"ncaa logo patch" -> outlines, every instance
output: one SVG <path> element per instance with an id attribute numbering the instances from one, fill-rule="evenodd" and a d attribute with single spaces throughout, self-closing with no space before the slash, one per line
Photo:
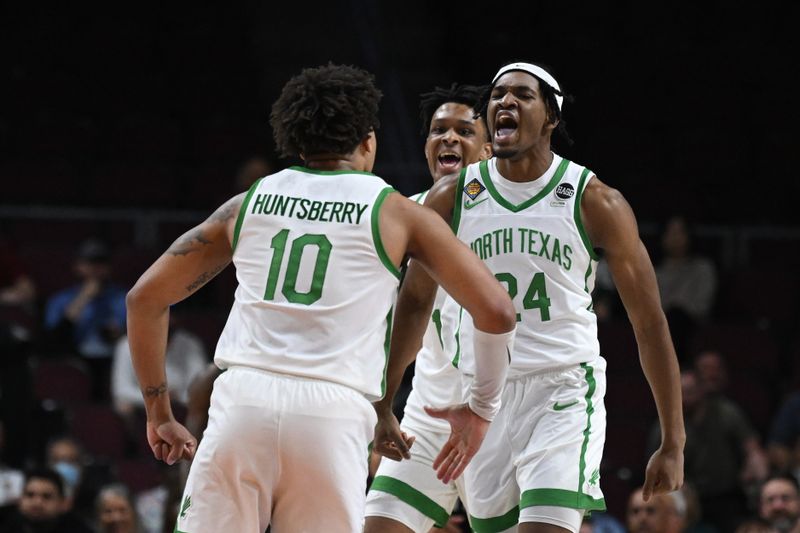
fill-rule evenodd
<path id="1" fill-rule="evenodd" d="M 464 192 L 469 198 L 473 200 L 486 189 L 477 179 L 474 179 L 464 186 Z"/>
<path id="2" fill-rule="evenodd" d="M 575 192 L 574 188 L 571 184 L 567 183 L 563 183 L 558 185 L 556 189 L 555 194 L 559 199 L 566 200 L 574 196 Z"/>

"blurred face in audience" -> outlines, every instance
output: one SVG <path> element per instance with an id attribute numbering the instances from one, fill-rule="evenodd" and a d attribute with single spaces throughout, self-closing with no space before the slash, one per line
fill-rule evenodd
<path id="1" fill-rule="evenodd" d="M 719 353 L 714 351 L 707 351 L 700 354 L 696 361 L 695 367 L 699 378 L 706 392 L 713 394 L 722 392 L 727 387 L 727 373 L 724 361 Z"/>
<path id="2" fill-rule="evenodd" d="M 135 533 L 135 513 L 128 499 L 117 493 L 110 492 L 102 495 L 98 507 L 98 520 L 101 533 Z"/>
<path id="3" fill-rule="evenodd" d="M 652 496 L 648 502 L 644 501 L 641 489 L 637 489 L 631 496 L 628 503 L 627 516 L 627 523 L 630 533 L 679 533 L 683 526 L 682 521 L 675 508 L 674 502 L 670 496 L 662 494 Z"/>
<path id="4" fill-rule="evenodd" d="M 668 221 L 662 239 L 662 246 L 665 252 L 668 257 L 683 257 L 687 255 L 689 251 L 689 246 L 690 240 L 687 226 L 685 221 L 679 217 L 674 217 Z"/>
<path id="5" fill-rule="evenodd" d="M 702 401 L 704 397 L 703 391 L 696 374 L 690 371 L 685 371 L 681 373 L 681 382 L 683 406 L 686 412 L 690 412 L 696 408 Z"/>
<path id="6" fill-rule="evenodd" d="M 54 521 L 64 512 L 64 501 L 56 485 L 51 481 L 47 479 L 32 477 L 25 485 L 19 504 L 19 512 L 27 519 L 31 522 L 40 523 Z"/>
<path id="7" fill-rule="evenodd" d="M 789 480 L 775 479 L 769 481 L 762 487 L 760 501 L 760 513 L 762 518 L 766 520 L 778 531 L 787 531 L 798 522 L 800 515 L 800 497 L 795 486 Z"/>

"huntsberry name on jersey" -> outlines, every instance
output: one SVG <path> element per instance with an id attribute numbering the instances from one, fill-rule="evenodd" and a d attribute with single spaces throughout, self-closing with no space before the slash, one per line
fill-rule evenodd
<path id="1" fill-rule="evenodd" d="M 470 243 L 471 249 L 483 260 L 498 255 L 514 253 L 524 253 L 539 256 L 547 259 L 569 271 L 572 265 L 572 248 L 566 244 L 562 245 L 558 237 L 528 228 L 501 228 L 485 234 Z"/>
<path id="2" fill-rule="evenodd" d="M 368 208 L 368 204 L 362 204 L 350 202 L 312 200 L 305 198 L 272 194 L 257 194 L 250 214 L 276 215 L 296 218 L 302 220 L 356 224 L 360 224 L 362 216 Z"/>

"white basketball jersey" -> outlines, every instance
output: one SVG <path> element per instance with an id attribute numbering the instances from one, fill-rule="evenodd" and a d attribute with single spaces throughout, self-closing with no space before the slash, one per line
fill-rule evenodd
<path id="1" fill-rule="evenodd" d="M 441 310 L 447 295 L 443 289 L 438 289 L 435 299 L 432 314 L 423 338 L 422 346 L 416 357 L 412 389 L 407 399 L 404 414 L 404 421 L 440 432 L 449 432 L 450 426 L 447 421 L 429 416 L 424 410 L 424 406 L 443 407 L 464 402 L 462 396 L 461 373 L 443 351 Z M 420 204 L 424 203 L 429 190 L 425 190 L 408 198 Z"/>
<path id="2" fill-rule="evenodd" d="M 349 171 L 317 171 L 299 167 L 293 167 L 261 179 L 250 189 L 242 205 L 235 229 L 233 259 L 239 284 L 232 309 L 216 349 L 215 362 L 221 368 L 238 365 L 343 384 L 361 392 L 371 401 L 382 397 L 393 309 L 400 273 L 387 256 L 381 240 L 378 221 L 379 210 L 386 196 L 394 190 L 380 178 L 368 173 Z"/>
<path id="3" fill-rule="evenodd" d="M 599 356 L 596 321 L 591 297 L 598 258 L 581 223 L 580 200 L 585 187 L 592 174 L 589 170 L 554 154 L 553 164 L 544 175 L 531 182 L 518 183 L 504 179 L 496 169 L 496 158 L 470 165 L 460 175 L 453 216 L 453 228 L 459 238 L 470 246 L 508 290 L 517 311 L 517 329 L 509 376 L 517 376 L 592 361 Z M 473 374 L 472 334 L 473 326 L 470 315 L 448 296 L 443 309 L 443 336 L 446 352 L 465 374 Z"/>

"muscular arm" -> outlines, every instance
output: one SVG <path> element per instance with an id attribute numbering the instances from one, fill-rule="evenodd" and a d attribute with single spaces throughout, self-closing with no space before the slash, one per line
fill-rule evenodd
<path id="1" fill-rule="evenodd" d="M 133 364 L 144 398 L 148 419 L 156 423 L 172 420 L 172 414 L 167 391 L 165 360 L 169 314 L 169 306 L 181 301 L 196 291 L 221 271 L 230 263 L 232 256 L 231 244 L 234 224 L 244 196 L 243 194 L 229 200 L 213 213 L 208 219 L 179 238 L 169 248 L 140 278 L 127 296 L 127 325 Z"/>
<path id="2" fill-rule="evenodd" d="M 397 301 L 394 317 L 390 352 L 386 380 L 386 390 L 384 398 L 374 405 L 380 411 L 390 412 L 395 395 L 401 383 L 405 370 L 414 360 L 421 346 L 422 341 L 432 310 L 438 285 L 421 264 L 414 260 L 410 260 Z M 455 188 L 457 184 L 457 176 L 443 178 L 434 185 L 427 196 L 425 206 L 434 210 L 449 224 L 454 202 Z M 402 258 L 403 251 L 397 246 L 386 252 L 398 263 Z M 390 246 L 398 240 L 394 239 Z M 380 228 L 383 234 L 384 226 Z"/>
<path id="3" fill-rule="evenodd" d="M 646 250 L 638 235 L 638 229 L 634 215 L 629 205 L 619 192 L 607 186 L 595 178 L 590 181 L 583 195 L 581 206 L 581 215 L 591 241 L 595 247 L 603 249 L 612 275 L 633 327 L 637 342 L 642 368 L 650 386 L 657 407 L 662 435 L 661 446 L 657 454 L 664 453 L 674 456 L 680 467 L 680 479 L 673 480 L 679 484 L 682 479 L 682 454 L 685 438 L 682 409 L 679 368 L 665 317 L 660 304 L 660 298 L 653 267 Z"/>

